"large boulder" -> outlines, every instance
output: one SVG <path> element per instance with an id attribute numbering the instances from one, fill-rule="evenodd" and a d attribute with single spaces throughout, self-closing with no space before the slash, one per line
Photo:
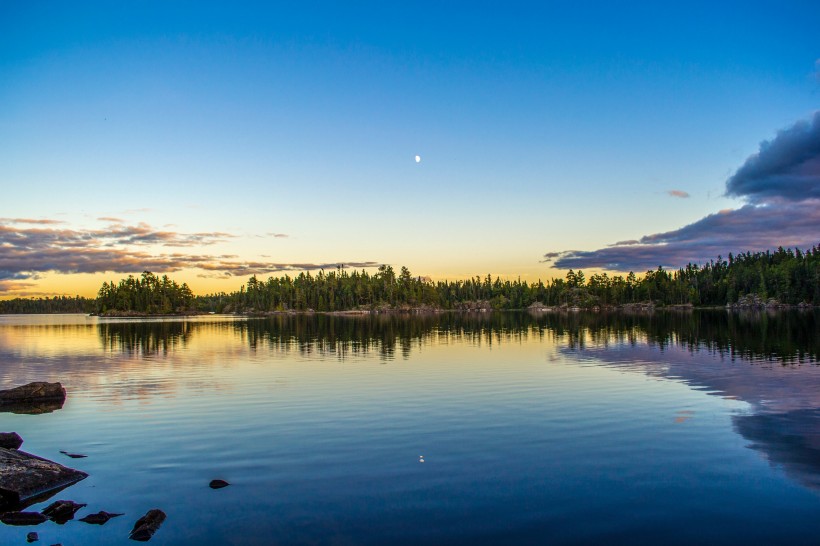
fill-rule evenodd
<path id="1" fill-rule="evenodd" d="M 15 432 L 0 432 L 0 447 L 8 449 L 19 449 L 23 442 L 22 438 Z"/>
<path id="2" fill-rule="evenodd" d="M 7 507 L 14 507 L 26 504 L 30 501 L 60 490 L 87 477 L 85 472 L 69 468 L 54 462 L 22 451 L 0 448 L 0 510 Z"/>
<path id="3" fill-rule="evenodd" d="M 19 413 L 47 413 L 62 408 L 66 397 L 66 392 L 61 383 L 33 382 L 22 386 L 0 391 L 0 411 Z"/>

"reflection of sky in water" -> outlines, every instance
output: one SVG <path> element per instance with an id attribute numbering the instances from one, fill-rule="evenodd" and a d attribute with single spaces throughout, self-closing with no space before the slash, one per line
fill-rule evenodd
<path id="1" fill-rule="evenodd" d="M 802 539 L 820 533 L 820 499 L 804 487 L 818 471 L 808 462 L 815 446 L 800 434 L 813 419 L 816 366 L 759 364 L 674 342 L 659 347 L 653 339 L 689 339 L 687 326 L 665 330 L 642 323 L 614 324 L 595 318 L 495 314 L 495 318 L 436 317 L 362 319 L 303 317 L 245 321 L 219 317 L 153 322 L 47 318 L 0 318 L 0 386 L 10 386 L 33 380 L 62 380 L 69 393 L 65 408 L 45 416 L 0 414 L 0 429 L 20 431 L 30 451 L 86 470 L 92 476 L 59 496 L 89 503 L 89 509 L 128 513 L 100 529 L 80 524 L 38 527 L 42 543 L 115 543 L 147 509 L 161 507 L 170 517 L 154 540 L 162 543 L 235 544 L 410 544 L 587 543 L 596 541 L 680 543 L 730 541 L 750 544 Z M 0 542 L 22 542 L 28 530 L 0 527 Z M 206 484 L 215 477 L 229 480 L 231 487 L 213 493 Z M 90 455 L 79 461 L 60 459 L 59 449 Z M 756 453 L 785 468 L 797 483 L 785 478 Z"/>
<path id="2" fill-rule="evenodd" d="M 656 344 L 648 343 L 645 336 L 638 334 L 638 339 L 628 343 L 599 342 L 585 345 L 583 349 L 562 348 L 566 354 L 578 354 L 618 369 L 638 371 L 651 376 L 679 380 L 692 387 L 720 396 L 745 402 L 750 405 L 750 410 L 733 416 L 734 428 L 749 441 L 749 446 L 766 456 L 773 464 L 781 465 L 788 474 L 802 483 L 816 489 L 820 489 L 820 366 L 813 362 L 782 362 L 759 358 L 752 360 L 731 357 L 725 353 L 695 350 L 677 343 L 661 347 Z M 676 422 L 682 422 L 693 416 L 694 412 L 677 416 Z"/>

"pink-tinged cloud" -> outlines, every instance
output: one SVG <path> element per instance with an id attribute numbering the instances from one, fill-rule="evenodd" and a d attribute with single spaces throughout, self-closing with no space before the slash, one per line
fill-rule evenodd
<path id="1" fill-rule="evenodd" d="M 20 218 L 0 218 L 0 224 L 23 224 L 46 225 L 51 225 L 62 224 L 66 222 L 58 220 L 50 219 L 42 219 Z"/>
<path id="2" fill-rule="evenodd" d="M 182 252 L 155 253 L 148 251 L 148 246 L 175 247 L 202 247 L 233 237 L 224 232 L 184 233 L 157 230 L 142 223 L 135 226 L 114 225 L 102 230 L 82 230 L 33 227 L 27 228 L 0 224 L 0 279 L 4 284 L 0 285 L 0 292 L 26 288 L 25 282 L 35 278 L 38 273 L 53 272 L 65 274 L 110 272 L 121 273 L 137 273 L 147 270 L 159 273 L 173 272 L 183 269 L 200 269 L 208 275 L 227 276 L 265 275 L 279 272 L 333 269 L 340 265 L 357 268 L 377 267 L 380 263 L 372 261 L 353 261 L 318 263 L 307 262 L 291 263 L 240 260 L 236 255 L 217 255 Z"/>
<path id="3" fill-rule="evenodd" d="M 690 196 L 691 195 L 687 192 L 682 190 L 672 189 L 674 190 L 669 190 L 665 193 L 673 197 L 680 198 L 689 198 Z"/>
<path id="4" fill-rule="evenodd" d="M 0 280 L 0 293 L 7 292 L 14 292 L 19 295 L 24 296 L 35 294 L 27 290 L 35 285 L 35 283 L 15 280 Z"/>
<path id="5" fill-rule="evenodd" d="M 662 266 L 666 268 L 677 268 L 690 263 L 702 263 L 729 253 L 775 249 L 780 246 L 807 249 L 820 243 L 820 201 L 762 206 L 748 205 L 736 210 L 716 213 L 677 230 L 644 236 L 638 241 L 627 241 L 592 251 L 574 251 L 554 252 L 544 255 L 545 261 L 553 263 L 555 267 L 566 269 L 599 268 L 616 271 L 645 271 Z"/>
<path id="6" fill-rule="evenodd" d="M 544 255 L 544 261 L 562 269 L 599 268 L 617 271 L 643 271 L 659 267 L 676 268 L 691 263 L 703 263 L 732 252 L 759 251 L 781 247 L 811 248 L 820 243 L 820 111 L 807 121 L 801 121 L 782 131 L 771 141 L 762 143 L 757 154 L 750 157 L 727 181 L 725 194 L 746 199 L 747 204 L 738 209 L 722 210 L 676 230 L 648 235 L 636 240 L 619 242 L 598 250 L 550 252 Z"/>

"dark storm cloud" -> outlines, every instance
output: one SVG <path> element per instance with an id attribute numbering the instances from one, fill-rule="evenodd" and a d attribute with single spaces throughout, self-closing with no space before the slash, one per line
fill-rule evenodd
<path id="1" fill-rule="evenodd" d="M 801 121 L 778 133 L 774 139 L 761 144 L 758 153 L 750 157 L 727 181 L 725 194 L 746 199 L 747 204 L 738 209 L 721 211 L 676 230 L 644 236 L 638 240 L 622 241 L 598 250 L 551 252 L 544 255 L 544 261 L 562 269 L 597 268 L 619 271 L 644 271 L 658 267 L 675 268 L 691 263 L 702 263 L 733 252 L 755 251 L 785 247 L 811 248 L 820 242 L 820 111 L 807 121 Z"/>
<path id="2" fill-rule="evenodd" d="M 779 198 L 794 201 L 801 201 L 813 198 L 820 198 L 820 110 L 810 120 L 798 122 L 788 129 L 780 131 L 773 140 L 761 143 L 759 152 L 749 157 L 746 161 L 727 182 L 725 195 L 744 198 L 751 202 L 766 202 Z"/>

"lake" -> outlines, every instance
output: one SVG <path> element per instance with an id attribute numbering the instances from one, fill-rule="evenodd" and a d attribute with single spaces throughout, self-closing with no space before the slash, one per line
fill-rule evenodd
<path id="1" fill-rule="evenodd" d="M 101 510 L 126 513 L 102 526 L 73 521 L 20 528 L 0 525 L 0 544 L 23 544 L 29 531 L 38 531 L 41 544 L 126 544 L 132 524 L 149 509 L 160 508 L 169 516 L 151 542 L 155 544 L 323 544 L 332 545 L 471 544 L 816 544 L 820 535 L 820 318 L 819 312 L 731 313 L 722 310 L 641 314 L 572 314 L 486 313 L 364 317 L 302 316 L 255 318 L 220 316 L 149 320 L 105 319 L 80 315 L 0 315 L 0 389 L 35 381 L 61 381 L 69 393 L 64 408 L 38 415 L 0 413 L 0 431 L 17 431 L 25 440 L 22 449 L 87 472 L 90 477 L 29 509 L 38 511 L 59 498 L 88 504 L 76 518 Z M 231 486 L 214 491 L 207 486 L 214 477 L 229 481 Z M 60 450 L 88 455 L 70 460 Z"/>

